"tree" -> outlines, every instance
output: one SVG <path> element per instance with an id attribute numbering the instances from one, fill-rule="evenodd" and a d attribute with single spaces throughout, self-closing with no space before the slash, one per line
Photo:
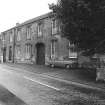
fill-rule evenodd
<path id="1" fill-rule="evenodd" d="M 78 48 L 84 51 L 89 55 L 89 54 L 100 53 L 104 52 L 105 46 L 105 12 L 105 0 L 58 0 L 58 1 L 57 5 L 50 6 L 50 7 L 56 15 L 56 18 L 60 21 L 62 29 L 61 27 L 61 29 L 62 35 L 70 40 L 70 41 L 78 46 Z"/>

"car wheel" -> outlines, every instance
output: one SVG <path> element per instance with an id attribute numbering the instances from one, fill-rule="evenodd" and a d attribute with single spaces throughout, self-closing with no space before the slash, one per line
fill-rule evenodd
<path id="1" fill-rule="evenodd" d="M 69 63 L 68 65 L 67 63 L 66 68 L 69 69 L 70 67 Z"/>
<path id="2" fill-rule="evenodd" d="M 54 64 L 49 65 L 53 68 L 54 68 Z"/>

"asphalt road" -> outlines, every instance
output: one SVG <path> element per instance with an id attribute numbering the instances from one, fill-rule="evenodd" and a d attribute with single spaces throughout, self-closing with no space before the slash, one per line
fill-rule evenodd
<path id="1" fill-rule="evenodd" d="M 75 86 L 71 84 L 65 83 L 67 82 L 57 80 L 52 78 L 46 77 L 39 74 L 33 74 L 26 72 L 19 72 L 15 71 L 15 68 L 13 67 L 10 68 L 10 67 L 5 68 L 0 65 L 0 84 L 1 84 L 5 87 L 11 92 L 22 100 L 29 105 L 105 105 L 105 95 L 104 91 L 97 91 L 93 89 L 84 88 L 80 86 Z"/>

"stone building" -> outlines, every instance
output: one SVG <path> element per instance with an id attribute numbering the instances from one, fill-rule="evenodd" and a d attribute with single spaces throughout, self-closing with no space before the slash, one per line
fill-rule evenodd
<path id="1" fill-rule="evenodd" d="M 14 28 L 1 33 L 1 38 L 2 36 L 1 40 L 2 38 L 2 46 L 1 50 L 2 48 L 3 58 L 3 62 L 7 62 L 5 61 L 9 62 L 13 62 L 13 56 L 14 52 L 13 54 L 14 50 L 13 52 L 14 48 L 14 33 L 15 33 L 14 29 Z"/>
<path id="2" fill-rule="evenodd" d="M 66 57 L 75 57 L 77 56 L 77 52 L 73 51 L 71 48 L 72 45 L 70 43 L 66 38 L 62 37 L 61 36 L 60 29 L 60 25 L 56 19 L 54 17 L 52 12 L 46 14 L 35 18 L 27 21 L 21 24 L 18 24 L 14 27 L 1 33 L 2 40 L 3 44 L 2 46 L 3 54 L 3 62 L 26 63 L 44 64 L 45 64 L 51 59 L 57 59 L 61 60 Z"/>

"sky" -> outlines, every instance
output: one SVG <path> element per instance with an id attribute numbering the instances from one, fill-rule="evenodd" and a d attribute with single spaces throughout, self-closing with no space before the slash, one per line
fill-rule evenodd
<path id="1" fill-rule="evenodd" d="M 6 31 L 7 30 L 15 26 L 17 22 L 18 23 L 22 23 L 28 20 L 44 14 L 50 12 L 48 4 L 55 3 L 58 1 L 56 0 L 0 0 L 0 32 Z"/>

